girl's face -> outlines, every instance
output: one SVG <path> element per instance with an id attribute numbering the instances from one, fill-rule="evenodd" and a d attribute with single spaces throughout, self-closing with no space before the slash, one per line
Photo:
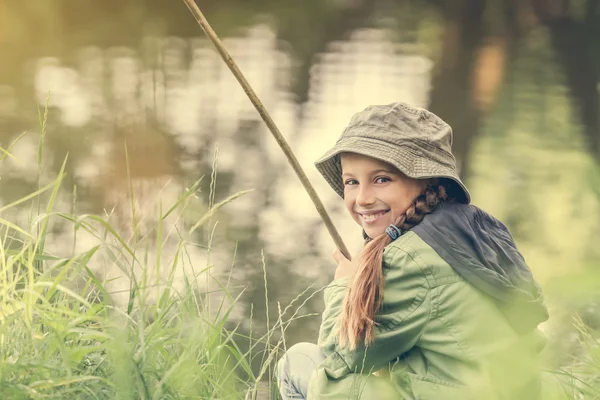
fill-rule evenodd
<path id="1" fill-rule="evenodd" d="M 373 158 L 353 153 L 345 153 L 341 155 L 342 177 L 344 184 L 344 201 L 346 207 L 354 219 L 364 230 L 369 237 L 374 238 L 384 233 L 386 228 L 405 212 L 411 204 L 425 189 L 427 184 L 427 180 L 419 180 L 408 177 L 389 164 Z"/>

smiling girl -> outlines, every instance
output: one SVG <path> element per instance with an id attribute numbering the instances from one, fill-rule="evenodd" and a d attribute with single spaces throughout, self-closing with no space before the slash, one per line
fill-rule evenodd
<path id="1" fill-rule="evenodd" d="M 316 162 L 316 167 L 343 200 L 350 215 L 362 227 L 365 246 L 356 261 L 349 261 L 337 249 L 333 255 L 338 264 L 333 281 L 324 289 L 325 306 L 317 344 L 301 343 L 292 346 L 278 364 L 278 382 L 282 399 L 534 399 L 539 397 L 538 355 L 546 341 L 536 327 L 548 317 L 541 292 L 509 232 L 501 222 L 470 203 L 470 194 L 458 176 L 451 149 L 452 133 L 451 127 L 431 112 L 401 103 L 372 106 L 354 115 L 335 146 Z"/>

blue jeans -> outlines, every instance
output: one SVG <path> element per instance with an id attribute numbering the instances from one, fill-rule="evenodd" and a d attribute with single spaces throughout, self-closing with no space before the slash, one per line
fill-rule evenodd
<path id="1" fill-rule="evenodd" d="M 325 356 L 321 352 L 318 346 L 312 343 L 302 342 L 291 346 L 277 364 L 277 382 L 282 400 L 301 399 L 306 399 L 310 377 L 320 363 L 325 360 Z"/>

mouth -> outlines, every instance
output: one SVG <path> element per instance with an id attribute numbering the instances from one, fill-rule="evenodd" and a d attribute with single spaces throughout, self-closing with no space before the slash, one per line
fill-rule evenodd
<path id="1" fill-rule="evenodd" d="M 374 211 L 362 213 L 357 213 L 360 217 L 362 221 L 368 224 L 374 223 L 378 220 L 383 216 L 389 212 L 389 210 L 385 210 L 381 211 Z"/>

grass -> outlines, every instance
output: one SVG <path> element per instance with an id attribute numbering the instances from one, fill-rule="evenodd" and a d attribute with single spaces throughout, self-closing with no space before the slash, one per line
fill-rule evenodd
<path id="1" fill-rule="evenodd" d="M 49 199 L 44 211 L 33 218 L 28 228 L 16 226 L 4 221 L 0 242 L 0 278 L 2 282 L 0 296 L 0 397 L 13 399 L 28 398 L 88 398 L 92 399 L 137 398 L 151 399 L 176 398 L 238 398 L 242 388 L 235 367 L 245 369 L 251 374 L 244 356 L 235 345 L 232 332 L 227 332 L 223 326 L 231 309 L 223 309 L 215 319 L 209 314 L 195 276 L 185 276 L 183 287 L 174 284 L 175 273 L 186 261 L 188 238 L 214 212 L 241 193 L 215 205 L 179 241 L 176 252 L 169 265 L 165 265 L 166 280 L 160 279 L 164 274 L 157 270 L 153 282 L 145 266 L 149 263 L 142 249 L 148 249 L 153 242 L 159 244 L 156 258 L 160 258 L 160 244 L 164 240 L 161 229 L 155 229 L 156 237 L 135 237 L 135 243 L 120 236 L 105 218 L 92 215 L 78 216 L 52 211 L 64 173 L 64 164 L 54 184 L 42 188 L 33 199 L 47 193 Z M 66 259 L 53 256 L 45 242 L 49 224 L 52 219 L 61 219 L 72 223 L 76 236 L 80 230 L 94 236 L 100 244 Z M 113 295 L 91 270 L 90 264 L 96 258 L 118 267 L 130 282 L 129 298 L 125 310 L 116 306 Z M 178 202 L 159 218 L 159 226 L 170 213 L 176 212 L 198 190 L 195 184 Z"/>
<path id="2" fill-rule="evenodd" d="M 30 219 L 24 227 L 0 217 L 0 399 L 256 399 L 260 389 L 260 383 L 265 380 L 276 398 L 272 365 L 286 348 L 285 331 L 299 317 L 299 310 L 317 292 L 308 288 L 282 310 L 280 305 L 277 321 L 267 321 L 266 333 L 254 338 L 251 325 L 249 336 L 241 334 L 238 329 L 226 329 L 229 318 L 238 300 L 230 294 L 227 283 L 212 277 L 210 256 L 205 266 L 195 265 L 192 249 L 202 248 L 209 252 L 212 244 L 212 233 L 206 243 L 195 243 L 197 230 L 207 226 L 219 209 L 247 192 L 239 192 L 220 202 L 213 201 L 216 176 L 214 165 L 207 209 L 188 228 L 181 221 L 187 209 L 197 201 L 200 180 L 183 192 L 174 204 L 159 208 L 156 222 L 150 229 L 140 230 L 140 219 L 135 200 L 131 194 L 131 234 L 125 237 L 111 223 L 111 215 L 79 215 L 55 210 L 65 176 L 66 158 L 54 181 L 44 185 L 40 173 L 38 189 L 29 195 L 0 208 L 0 215 L 7 215 L 16 207 L 30 206 Z M 574 321 L 580 353 L 568 363 L 546 372 L 553 384 L 547 398 L 558 399 L 600 399 L 600 348 L 596 333 L 579 319 Z M 96 245 L 64 258 L 53 253 L 49 231 L 58 222 L 68 225 L 73 233 L 73 250 L 79 236 L 93 237 Z M 117 268 L 126 284 L 126 301 L 121 305 L 111 279 L 101 278 L 95 271 Z M 43 169 L 43 148 L 47 111 L 40 115 L 39 170 Z M 261 368 L 254 372 L 250 364 L 255 357 L 262 357 Z M 0 151 L 0 160 L 10 156 L 10 148 Z M 216 292 L 220 301 L 211 308 L 210 299 Z M 250 344 L 243 352 L 238 344 L 242 341 Z M 265 282 L 265 302 L 269 305 L 268 292 Z M 263 256 L 263 274 L 266 283 L 266 267 Z M 167 218 L 176 224 L 166 224 Z"/>

